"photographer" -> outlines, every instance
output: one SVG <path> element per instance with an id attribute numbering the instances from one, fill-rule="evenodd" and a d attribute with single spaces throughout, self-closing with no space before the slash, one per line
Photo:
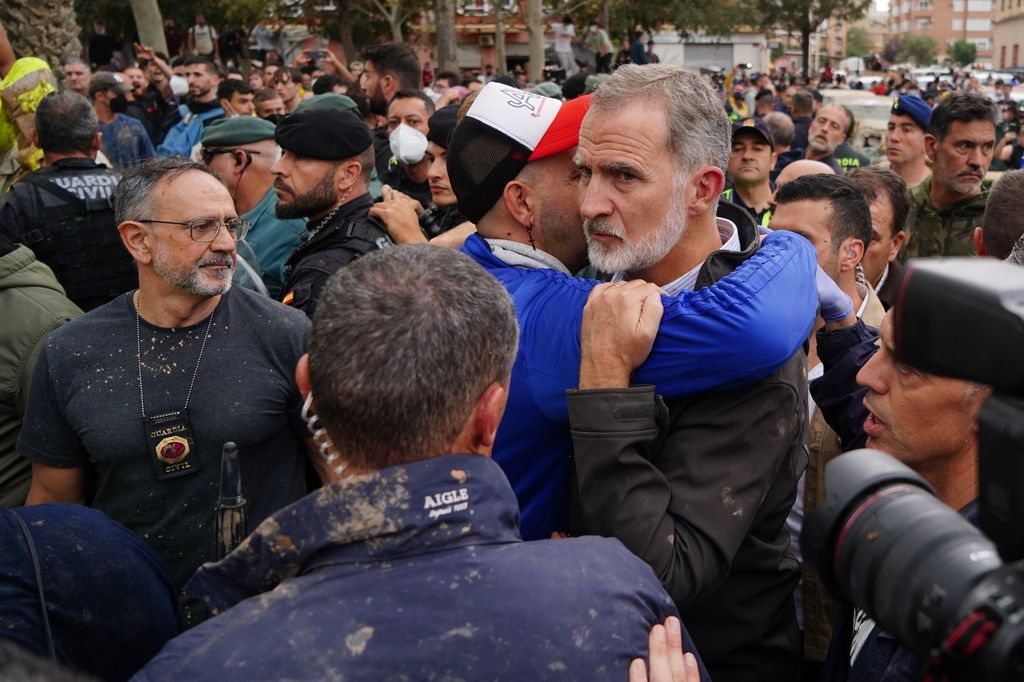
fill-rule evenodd
<path id="1" fill-rule="evenodd" d="M 825 376 L 811 384 L 811 393 L 829 423 L 842 437 L 844 450 L 867 446 L 889 453 L 924 477 L 935 489 L 941 501 L 977 523 L 977 414 L 991 390 L 979 384 L 928 374 L 901 363 L 894 356 L 893 311 L 884 317 L 878 337 L 873 329 L 851 319 L 828 325 L 817 334 L 818 353 L 825 366 Z M 822 678 L 832 681 L 921 680 L 926 662 L 879 629 L 863 611 L 846 606 L 839 612 Z M 861 388 L 853 389 L 853 378 Z"/>

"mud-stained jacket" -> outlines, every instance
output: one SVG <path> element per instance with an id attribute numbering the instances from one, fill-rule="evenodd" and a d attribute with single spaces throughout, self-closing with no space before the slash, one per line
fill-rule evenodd
<path id="1" fill-rule="evenodd" d="M 900 256 L 904 262 L 911 258 L 946 256 L 976 256 L 973 238 L 974 227 L 980 226 L 988 196 L 988 187 L 979 194 L 965 199 L 940 211 L 931 201 L 930 192 L 933 176 L 929 176 L 924 181 L 908 190 L 911 207 L 905 225 L 907 240 Z"/>
<path id="2" fill-rule="evenodd" d="M 523 543 L 518 533 L 516 498 L 500 469 L 490 458 L 474 455 L 447 455 L 344 480 L 322 488 L 265 520 L 235 551 L 220 562 L 203 566 L 185 589 L 191 613 L 221 614 L 174 640 L 137 676 L 137 680 L 369 680 L 392 679 L 623 680 L 631 658 L 646 655 L 649 627 L 676 611 L 649 568 L 613 540 L 591 538 Z"/>
<path id="3" fill-rule="evenodd" d="M 808 463 L 803 438 L 807 415 L 806 355 L 799 348 L 778 370 L 760 381 L 727 390 L 711 390 L 661 402 L 653 386 L 569 391 L 567 396 L 574 451 L 572 463 L 576 481 L 570 516 L 570 532 L 616 537 L 653 567 L 689 626 L 714 679 L 735 682 L 788 682 L 799 678 L 800 649 L 793 592 L 801 572 L 789 549 L 790 537 L 785 522 L 796 498 L 798 480 Z M 702 266 L 696 282 L 698 294 L 760 254 L 756 229 L 750 222 L 737 223 L 742 250 L 713 252 Z M 762 343 L 764 329 L 752 330 L 745 343 L 751 349 Z"/>

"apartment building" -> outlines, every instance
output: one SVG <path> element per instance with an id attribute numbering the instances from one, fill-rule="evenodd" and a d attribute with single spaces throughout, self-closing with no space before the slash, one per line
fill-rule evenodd
<path id="1" fill-rule="evenodd" d="M 999 68 L 1024 67 L 1024 57 L 1021 53 L 1021 47 L 1024 42 L 1024 3 L 1020 0 L 995 0 L 993 67 Z"/>
<path id="2" fill-rule="evenodd" d="M 1003 0 L 891 0 L 889 10 L 888 39 L 906 35 L 929 35 L 938 42 L 940 58 L 946 55 L 949 43 L 960 38 L 977 45 L 977 58 L 979 62 L 993 61 L 993 29 L 994 11 Z M 1020 0 L 1005 0 L 1007 4 L 1020 2 Z"/>

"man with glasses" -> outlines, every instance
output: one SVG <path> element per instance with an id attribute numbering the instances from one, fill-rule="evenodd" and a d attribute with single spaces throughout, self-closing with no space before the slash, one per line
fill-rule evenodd
<path id="1" fill-rule="evenodd" d="M 278 199 L 276 214 L 282 218 L 308 217 L 309 222 L 300 244 L 285 266 L 282 301 L 312 317 L 321 291 L 328 277 L 357 258 L 371 251 L 392 246 L 386 227 L 379 219 L 368 216 L 373 200 L 369 192 L 369 184 L 374 166 L 374 149 L 368 129 L 356 114 L 335 108 L 311 108 L 288 115 L 275 129 L 275 139 L 283 150 L 282 157 L 271 169 L 276 178 L 274 184 Z"/>
<path id="2" fill-rule="evenodd" d="M 138 534 L 169 564 L 176 588 L 180 588 L 202 563 L 215 559 L 215 515 L 222 448 L 233 441 L 239 452 L 242 493 L 247 502 L 249 528 L 307 493 L 304 439 L 309 435 L 300 416 L 302 402 L 292 375 L 308 339 L 308 325 L 303 314 L 231 285 L 237 241 L 245 237 L 249 222 L 237 217 L 228 192 L 207 167 L 184 159 L 162 158 L 143 161 L 123 175 L 115 200 L 117 229 L 138 270 L 138 287 L 51 334 L 39 356 L 17 450 L 34 464 L 27 505 L 54 502 L 89 504 Z"/>
<path id="3" fill-rule="evenodd" d="M 278 218 L 276 212 L 278 201 L 274 186 L 273 164 L 280 158 L 280 149 L 274 139 L 275 125 L 260 118 L 245 116 L 213 122 L 203 133 L 201 154 L 203 162 L 211 168 L 228 190 L 238 215 L 251 223 L 246 242 L 255 254 L 270 296 L 280 301 L 284 264 L 297 248 L 307 222 L 302 218 Z"/>

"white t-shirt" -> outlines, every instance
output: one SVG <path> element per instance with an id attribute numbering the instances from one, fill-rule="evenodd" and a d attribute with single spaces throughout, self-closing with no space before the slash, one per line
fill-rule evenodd
<path id="1" fill-rule="evenodd" d="M 559 52 L 568 53 L 572 52 L 572 47 L 571 42 L 573 37 L 575 37 L 575 26 L 572 24 L 563 24 L 559 22 L 552 23 L 552 29 L 554 33 L 554 51 Z"/>
<path id="2" fill-rule="evenodd" d="M 196 25 L 192 27 L 191 32 L 194 47 L 198 55 L 212 55 L 214 51 L 214 41 L 218 37 L 216 31 L 208 24 L 202 26 Z"/>

